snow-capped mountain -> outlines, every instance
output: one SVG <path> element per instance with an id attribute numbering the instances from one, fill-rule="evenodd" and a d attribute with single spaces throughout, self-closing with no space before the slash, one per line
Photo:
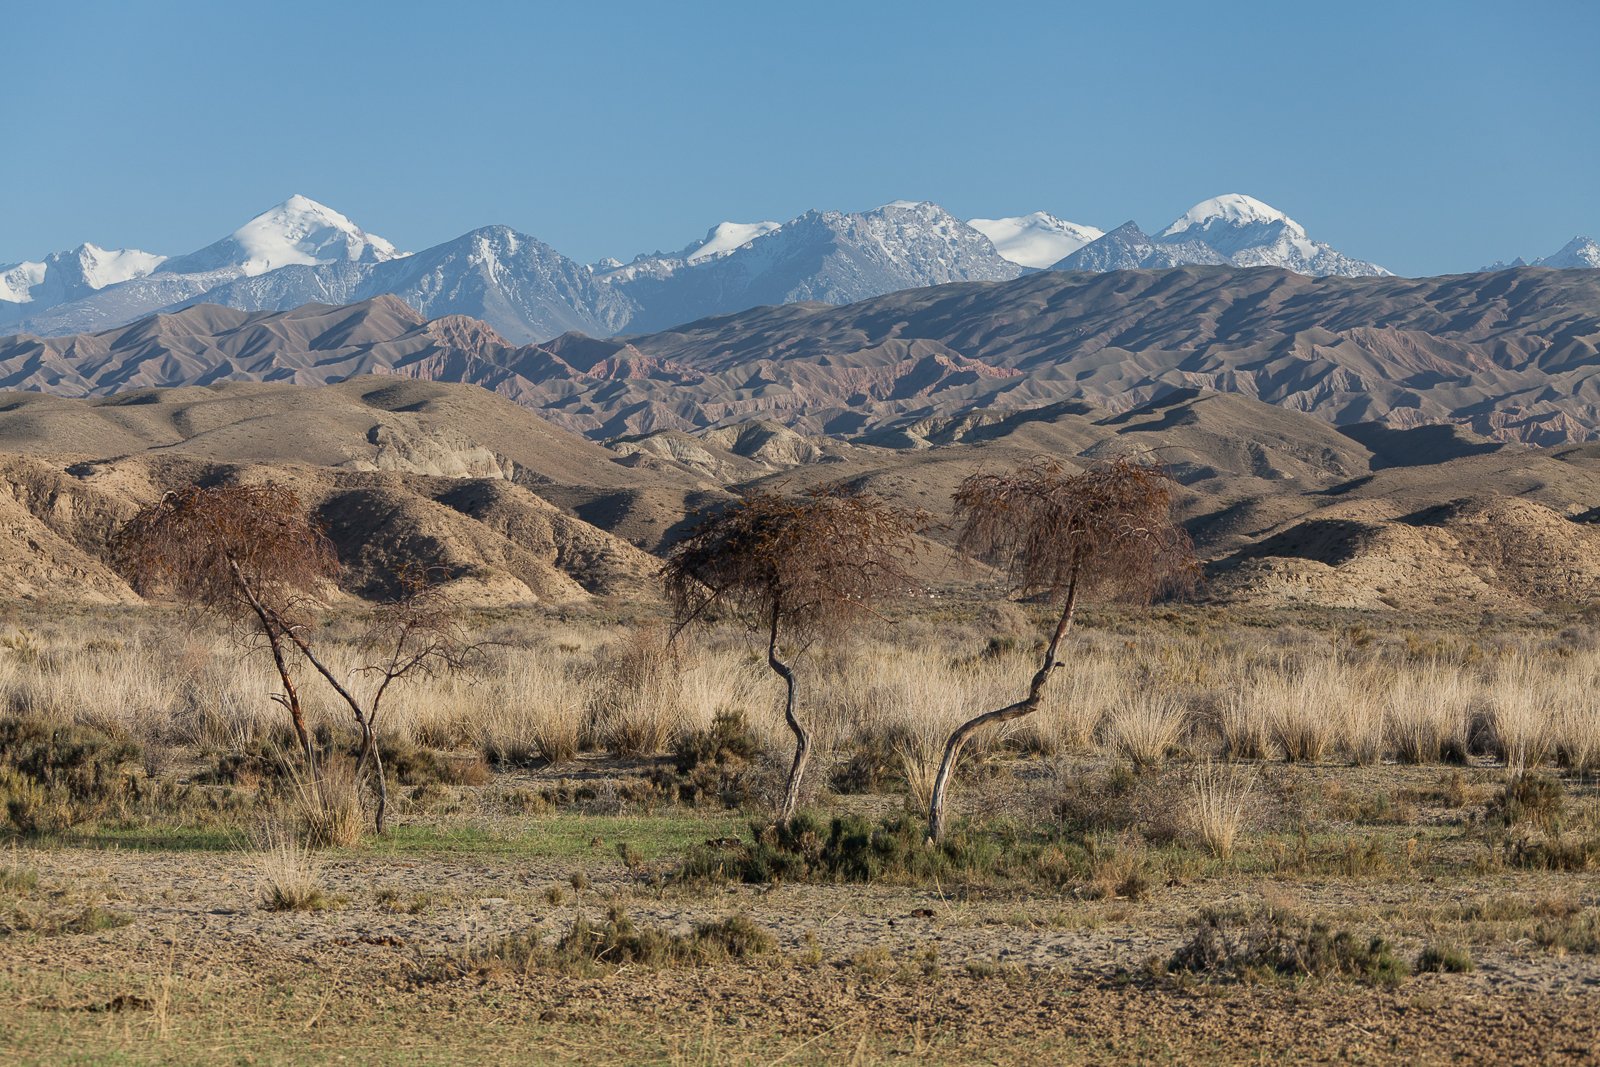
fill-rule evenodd
<path id="1" fill-rule="evenodd" d="M 1226 255 L 1275 240 L 1282 232 L 1303 237 L 1304 230 L 1284 213 L 1254 198 L 1241 194 L 1228 194 L 1197 203 L 1157 235 L 1160 240 L 1200 240 Z"/>
<path id="2" fill-rule="evenodd" d="M 1168 244 L 1200 242 L 1220 253 L 1236 266 L 1273 266 L 1312 276 L 1336 275 L 1349 277 L 1388 276 L 1392 273 L 1375 264 L 1354 259 L 1310 238 L 1302 226 L 1283 212 L 1252 197 L 1237 193 L 1223 195 L 1197 204 L 1159 233 L 1155 240 Z"/>
<path id="3" fill-rule="evenodd" d="M 685 260 L 689 263 L 697 263 L 713 257 L 731 252 L 760 236 L 780 228 L 782 224 L 772 221 L 764 221 L 748 224 L 725 221 L 711 228 L 704 239 L 686 250 Z"/>
<path id="4" fill-rule="evenodd" d="M 283 267 L 297 265 L 310 266 L 337 263 L 379 263 L 404 256 L 388 241 L 365 232 L 347 217 L 322 204 L 298 194 L 256 216 L 228 236 L 193 253 L 168 260 L 160 267 L 162 274 L 193 274 L 221 272 L 252 277 Z"/>
<path id="5" fill-rule="evenodd" d="M 710 228 L 703 238 L 692 242 L 678 251 L 641 253 L 625 264 L 619 260 L 609 259 L 595 264 L 594 270 L 610 284 L 622 285 L 640 275 L 663 278 L 687 266 L 697 265 L 735 251 L 756 238 L 780 229 L 783 224 L 772 221 L 746 223 L 724 221 Z"/>
<path id="6" fill-rule="evenodd" d="M 287 310 L 308 303 L 350 303 L 385 294 L 394 295 L 431 318 L 462 313 L 489 322 L 508 339 L 517 343 L 546 339 L 573 330 L 594 334 L 611 334 L 628 321 L 631 309 L 626 300 L 596 280 L 592 269 L 567 258 L 543 242 L 505 226 L 489 226 L 420 252 L 380 262 L 339 262 L 289 266 L 254 276 L 241 277 L 184 302 L 188 305 L 204 302 L 257 311 Z"/>
<path id="7" fill-rule="evenodd" d="M 1104 232 L 1096 227 L 1070 222 L 1041 211 L 1021 216 L 993 219 L 970 218 L 967 223 L 989 238 L 998 253 L 1004 258 L 1025 267 L 1047 269 L 1085 245 L 1104 236 Z"/>
<path id="8" fill-rule="evenodd" d="M 1600 245 L 1591 237 L 1579 236 L 1574 238 L 1554 254 L 1528 262 L 1519 257 L 1510 263 L 1499 262 L 1480 268 L 1481 271 L 1494 271 L 1527 266 L 1567 269 L 1600 269 Z"/>
<path id="9" fill-rule="evenodd" d="M 164 257 L 134 249 L 108 250 L 86 243 L 71 251 L 52 253 L 40 261 L 0 266 L 0 301 L 17 305 L 34 303 L 52 305 L 83 296 L 100 289 L 149 274 L 163 262 Z"/>
<path id="10" fill-rule="evenodd" d="M 27 307 L 11 311 L 10 319 L 29 331 L 47 335 L 108 328 L 128 322 L 151 312 L 182 305 L 239 278 L 265 277 L 285 268 L 371 266 L 403 256 L 388 241 L 365 232 L 345 216 L 304 196 L 297 195 L 254 217 L 233 233 L 195 252 L 167 259 L 143 253 L 119 253 L 99 270 L 105 285 L 62 290 L 55 300 L 35 299 Z M 298 302 L 323 298 L 320 290 Z"/>
<path id="11" fill-rule="evenodd" d="M 897 290 L 955 281 L 1008 279 L 1021 275 L 1021 267 L 1000 256 L 986 236 L 931 202 L 896 201 L 862 213 L 812 210 L 729 250 L 690 262 L 688 254 L 645 256 L 599 276 L 637 307 L 626 328 L 631 331 L 652 330 L 759 305 L 811 301 L 841 304 Z"/>
<path id="12" fill-rule="evenodd" d="M 842 304 L 904 289 L 961 281 L 1013 279 L 1031 268 L 1100 271 L 1202 264 L 1283 267 L 1304 273 L 1358 275 L 1387 273 L 1312 240 L 1294 219 L 1255 199 L 1235 194 L 1201 202 L 1153 237 L 1131 222 L 1108 233 L 1045 213 L 964 222 L 932 202 L 901 200 L 861 212 L 811 211 L 787 221 L 721 222 L 681 249 L 588 266 L 504 225 L 487 227 L 410 255 L 328 206 L 298 195 L 256 216 L 222 239 L 172 260 L 139 251 L 108 252 L 93 245 L 0 270 L 0 328 L 50 335 L 109 329 L 155 312 L 209 302 L 254 311 L 283 310 L 307 303 L 343 303 L 392 294 L 431 316 L 457 313 L 485 319 L 512 342 L 540 341 L 571 330 L 600 335 L 650 331 L 763 305 L 808 301 Z"/>
<path id="13" fill-rule="evenodd" d="M 1336 275 L 1350 277 L 1386 276 L 1391 273 L 1380 266 L 1351 258 L 1325 244 L 1311 239 L 1300 224 L 1271 205 L 1242 194 L 1228 194 L 1198 203 L 1151 238 L 1131 221 L 1055 263 L 1053 269 L 1076 270 L 1158 269 L 1191 264 L 1211 264 L 1250 267 L 1271 266 L 1313 276 Z"/>
<path id="14" fill-rule="evenodd" d="M 1592 238 L 1585 236 L 1578 236 L 1553 255 L 1535 261 L 1532 265 L 1536 266 L 1565 269 L 1591 269 L 1600 268 L 1600 245 Z"/>

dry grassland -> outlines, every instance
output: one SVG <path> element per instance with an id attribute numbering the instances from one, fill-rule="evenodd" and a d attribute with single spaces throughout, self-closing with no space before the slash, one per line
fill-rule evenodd
<path id="1" fill-rule="evenodd" d="M 16 1062 L 462 1062 L 1071 1062 L 1406 1061 L 1592 1062 L 1600 1025 L 1600 636 L 1588 619 L 1374 621 L 1375 616 L 1186 610 L 1091 614 L 1072 639 L 1039 713 L 968 747 L 953 794 L 953 830 L 938 848 L 922 841 L 922 811 L 946 735 L 966 716 L 1016 700 L 1036 666 L 1040 625 L 1023 606 L 934 603 L 843 646 L 813 649 L 799 661 L 801 706 L 820 741 L 806 812 L 787 829 L 766 826 L 790 756 L 779 683 L 741 632 L 721 629 L 668 645 L 663 627 L 627 608 L 480 614 L 471 623 L 483 652 L 471 673 L 409 680 L 389 697 L 379 731 L 390 776 L 391 832 L 371 834 L 368 797 L 351 772 L 354 726 L 308 676 L 325 778 L 305 780 L 267 662 L 223 633 L 153 609 L 0 616 L 0 788 L 7 840 L 0 855 L 0 994 L 16 1006 L 0 1023 L 0 1044 Z M 357 667 L 356 620 L 334 617 L 317 635 L 345 673 Z"/>

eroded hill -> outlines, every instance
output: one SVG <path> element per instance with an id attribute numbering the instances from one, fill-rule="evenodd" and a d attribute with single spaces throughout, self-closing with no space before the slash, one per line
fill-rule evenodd
<path id="1" fill-rule="evenodd" d="M 369 372 L 480 385 L 595 440 L 771 422 L 803 434 L 860 440 L 911 431 L 924 420 L 1020 412 L 1074 401 L 1123 412 L 1176 390 L 1201 389 L 1259 400 L 1333 424 L 1407 430 L 1426 425 L 1459 426 L 1491 439 L 1549 446 L 1600 438 L 1600 271 L 1529 268 L 1427 279 L 1310 277 L 1274 268 L 1188 267 L 1093 274 L 1050 271 L 1006 281 L 958 283 L 901 291 L 847 305 L 792 303 L 701 320 L 653 334 L 605 340 L 570 333 L 540 344 L 514 345 L 482 322 L 454 315 L 430 321 L 390 295 L 342 307 L 315 304 L 262 314 L 203 304 L 100 333 L 45 339 L 24 335 L 0 339 L 0 387 L 79 396 L 235 380 L 322 384 Z"/>
<path id="2" fill-rule="evenodd" d="M 1588 602 L 1600 591 L 1600 445 L 1540 449 L 1496 441 L 1455 426 L 1335 428 L 1321 419 L 1237 395 L 1183 389 L 1121 412 L 1074 400 L 1018 412 L 990 411 L 908 421 L 847 442 L 762 420 L 699 431 L 663 430 L 598 445 L 484 389 L 379 374 L 314 388 L 268 383 L 229 383 L 71 400 L 34 393 L 0 394 L 0 576 L 13 596 L 118 601 L 134 595 L 105 562 L 109 535 L 137 507 L 182 484 L 270 480 L 295 487 L 330 533 L 346 566 L 345 593 L 380 597 L 400 561 L 436 567 L 477 604 L 564 603 L 596 597 L 652 597 L 660 554 L 701 512 L 756 488 L 790 492 L 837 481 L 943 516 L 955 486 L 969 474 L 1047 454 L 1075 464 L 1123 454 L 1163 463 L 1180 483 L 1179 511 L 1209 569 L 1204 595 L 1227 602 L 1317 604 L 1331 607 L 1523 611 Z M 929 584 L 984 587 L 989 574 L 962 566 L 945 545 L 949 531 L 934 528 L 922 572 Z"/>

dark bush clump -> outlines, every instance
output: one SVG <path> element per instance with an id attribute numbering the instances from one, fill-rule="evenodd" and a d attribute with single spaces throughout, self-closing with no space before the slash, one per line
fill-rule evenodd
<path id="1" fill-rule="evenodd" d="M 299 745 L 289 727 L 280 725 L 260 740 L 242 749 L 219 754 L 212 766 L 196 776 L 197 781 L 208 784 L 282 787 L 294 781 L 303 773 L 289 758 Z M 397 738 L 380 738 L 377 743 L 387 777 L 402 787 L 435 785 L 480 786 L 491 781 L 491 769 L 482 758 L 447 755 Z M 334 733 L 323 724 L 313 734 L 313 752 L 318 765 L 347 757 L 349 745 L 335 743 Z"/>
<path id="2" fill-rule="evenodd" d="M 0 792 L 10 824 L 19 833 L 32 836 L 59 833 L 108 814 L 119 814 L 143 795 L 146 785 L 142 754 L 133 742 L 97 729 L 71 725 L 54 725 L 34 719 L 15 718 L 0 720 Z"/>
<path id="3" fill-rule="evenodd" d="M 1092 863 L 1088 851 L 1082 845 L 1004 823 L 980 827 L 960 826 L 937 844 L 928 844 L 924 822 L 904 814 L 873 821 L 859 815 L 841 815 L 825 821 L 811 812 L 801 812 L 784 825 L 752 824 L 752 841 L 713 841 L 691 850 L 675 875 L 681 881 L 738 881 L 756 884 L 788 881 L 925 883 L 936 879 L 945 884 L 1009 882 L 1063 887 L 1090 878 Z"/>
<path id="4" fill-rule="evenodd" d="M 1474 963 L 1470 953 L 1462 947 L 1451 945 L 1430 944 L 1420 953 L 1415 965 L 1415 970 L 1419 973 L 1471 973 L 1474 969 Z"/>
<path id="5" fill-rule="evenodd" d="M 483 786 L 491 780 L 492 771 L 483 757 L 464 757 L 448 755 L 396 738 L 384 738 L 377 742 L 386 774 L 401 786 L 412 787 L 434 784 L 457 786 Z"/>
<path id="6" fill-rule="evenodd" d="M 1313 976 L 1357 981 L 1374 986 L 1393 987 L 1408 977 L 1409 969 L 1381 936 L 1364 940 L 1347 931 L 1332 931 L 1320 922 L 1307 925 L 1281 922 L 1241 924 L 1229 916 L 1212 913 L 1204 915 L 1193 936 L 1170 959 L 1167 970 L 1237 981 Z"/>
<path id="7" fill-rule="evenodd" d="M 1501 793 L 1490 802 L 1489 813 L 1491 820 L 1507 828 L 1529 824 L 1546 833 L 1556 833 L 1560 830 L 1565 809 L 1565 791 L 1559 779 L 1537 773 L 1525 772 L 1515 776 L 1508 781 Z"/>
<path id="8" fill-rule="evenodd" d="M 859 734 L 849 747 L 847 756 L 837 764 L 830 774 L 828 785 L 832 791 L 841 795 L 863 795 L 883 792 L 892 784 L 900 784 L 903 780 L 902 760 L 896 749 L 896 738 L 886 731 L 874 730 Z"/>
<path id="9" fill-rule="evenodd" d="M 576 974 L 598 973 L 625 965 L 656 967 L 690 967 L 748 958 L 771 952 L 776 946 L 771 935 L 744 916 L 732 916 L 716 922 L 698 925 L 688 936 L 636 926 L 623 908 L 613 905 L 602 922 L 593 922 L 581 914 L 567 931 L 551 943 L 541 939 L 537 933 L 515 934 L 496 940 L 467 959 L 466 970 L 529 973 L 545 970 Z"/>
<path id="10" fill-rule="evenodd" d="M 694 805 L 714 801 L 727 808 L 736 808 L 753 799 L 758 775 L 757 760 L 761 749 L 742 712 L 724 711 L 716 713 L 708 729 L 685 732 L 673 740 L 671 747 L 674 775 L 658 770 L 651 778 L 663 791 L 683 803 Z"/>
<path id="11" fill-rule="evenodd" d="M 1136 829 L 1149 840 L 1162 843 L 1177 839 L 1184 831 L 1183 815 L 1187 804 L 1188 779 L 1175 770 L 1158 770 L 1139 774 L 1123 764 L 1105 771 L 1087 774 L 1071 783 L 1057 798 L 1054 814 L 1063 832 L 1083 836 L 1099 833 L 1116 833 Z"/>

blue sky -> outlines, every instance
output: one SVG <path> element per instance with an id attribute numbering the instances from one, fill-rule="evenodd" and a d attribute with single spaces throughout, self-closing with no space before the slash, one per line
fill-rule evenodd
<path id="1" fill-rule="evenodd" d="M 1410 275 L 1470 269 L 1492 259 L 1549 254 L 1575 234 L 1600 232 L 1600 87 L 1593 49 L 1600 36 L 1600 5 L 1585 2 L 1181 3 L 599 3 L 88 3 L 0 0 L 7 69 L 0 114 L 0 263 L 90 241 L 175 254 L 201 246 L 296 191 L 327 203 L 405 248 L 421 248 L 486 223 L 508 223 L 581 260 L 682 246 L 718 220 L 785 219 L 814 206 L 860 209 L 898 198 L 933 199 L 965 218 L 1044 210 L 1087 224 L 1161 226 L 1196 201 L 1224 192 L 1248 192 L 1288 212 L 1339 249 Z"/>

